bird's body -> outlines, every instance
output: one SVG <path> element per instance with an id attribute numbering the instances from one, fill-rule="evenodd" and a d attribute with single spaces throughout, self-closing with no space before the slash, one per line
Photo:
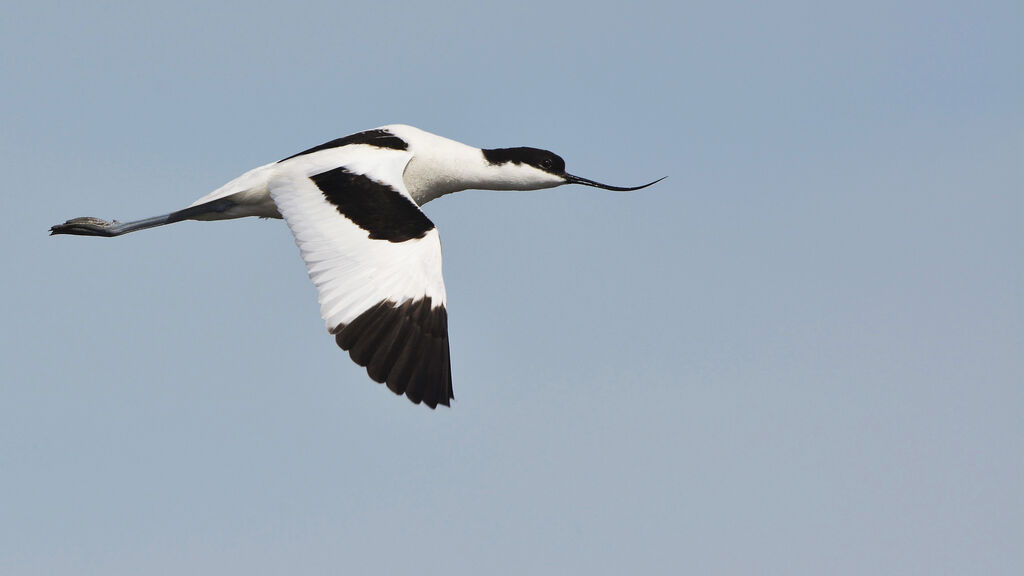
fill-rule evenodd
<path id="1" fill-rule="evenodd" d="M 319 296 L 322 317 L 339 345 L 378 382 L 418 403 L 448 405 L 452 395 L 445 289 L 442 276 L 440 239 L 436 228 L 418 207 L 442 195 L 466 189 L 533 190 L 574 182 L 614 190 L 639 189 L 611 187 L 565 173 L 563 160 L 552 152 L 531 148 L 479 149 L 405 125 L 392 125 L 353 134 L 248 171 L 185 208 L 170 214 L 122 224 L 91 218 L 77 218 L 51 228 L 51 234 L 113 236 L 184 220 L 218 220 L 246 217 L 283 218 L 291 229 Z"/>

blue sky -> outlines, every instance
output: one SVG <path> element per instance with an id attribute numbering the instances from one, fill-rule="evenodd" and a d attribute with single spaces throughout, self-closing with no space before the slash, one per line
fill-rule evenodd
<path id="1" fill-rule="evenodd" d="M 173 5 L 31 3 L 8 7 L 0 26 L 3 191 L 8 216 L 2 230 L 4 324 L 0 340 L 0 571 L 5 574 L 556 573 L 886 574 L 949 573 L 1019 574 L 1024 566 L 1024 423 L 1024 279 L 1022 275 L 1024 124 L 1020 3 L 883 2 L 834 5 L 815 3 L 526 3 Z M 247 169 L 357 130 L 400 121 L 480 147 L 535 146 L 558 151 L 570 172 L 611 184 L 636 185 L 667 174 L 665 182 L 629 195 L 573 186 L 537 192 L 462 192 L 425 206 L 444 243 L 456 405 L 431 412 L 373 384 L 324 331 L 315 296 L 288 230 L 281 221 L 188 222 L 110 240 L 46 236 L 48 226 L 79 215 L 128 220 L 181 208 Z"/>

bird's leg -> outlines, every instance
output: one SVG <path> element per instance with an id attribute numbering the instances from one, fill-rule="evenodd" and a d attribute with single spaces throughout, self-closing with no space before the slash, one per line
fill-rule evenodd
<path id="1" fill-rule="evenodd" d="M 51 227 L 50 235 L 63 234 L 111 237 L 142 229 L 163 225 L 169 223 L 170 214 L 124 223 L 114 220 L 109 222 L 98 218 L 90 217 L 79 217 Z"/>
<path id="2" fill-rule="evenodd" d="M 112 237 L 140 230 L 169 224 L 207 214 L 223 212 L 235 205 L 235 201 L 223 198 L 167 214 L 124 223 L 114 220 L 109 222 L 98 218 L 90 217 L 79 217 L 51 227 L 50 231 L 51 235 L 61 234 Z"/>

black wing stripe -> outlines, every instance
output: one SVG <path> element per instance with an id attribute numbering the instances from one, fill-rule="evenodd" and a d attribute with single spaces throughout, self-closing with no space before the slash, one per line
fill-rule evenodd
<path id="1" fill-rule="evenodd" d="M 422 402 L 434 409 L 438 404 L 448 405 L 453 397 L 451 380 L 450 357 L 447 327 L 447 314 L 444 306 L 433 308 L 428 297 L 418 300 L 408 300 L 399 305 L 386 299 L 364 312 L 347 325 L 338 326 L 334 331 L 337 344 L 348 352 L 356 363 L 367 368 L 368 373 L 375 381 L 384 382 L 395 394 L 406 395 L 414 404 Z"/>
<path id="2" fill-rule="evenodd" d="M 278 161 L 283 162 L 290 159 L 320 151 L 355 144 L 364 144 L 384 148 L 399 150 L 408 150 L 408 143 L 387 130 L 381 129 L 374 129 L 361 132 L 333 140 Z"/>
<path id="3" fill-rule="evenodd" d="M 424 237 L 435 226 L 410 198 L 388 185 L 378 182 L 364 175 L 351 173 L 342 166 L 310 177 L 327 201 L 333 205 L 340 214 L 368 232 L 371 239 L 387 240 L 396 243 Z"/>

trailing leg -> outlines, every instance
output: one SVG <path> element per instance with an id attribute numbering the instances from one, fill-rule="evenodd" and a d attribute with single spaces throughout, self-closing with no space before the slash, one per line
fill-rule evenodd
<path id="1" fill-rule="evenodd" d="M 115 220 L 109 222 L 98 218 L 90 217 L 79 217 L 51 227 L 50 231 L 51 235 L 61 234 L 112 237 L 140 230 L 164 225 L 190 219 L 203 219 L 199 217 L 223 212 L 235 206 L 235 202 L 227 198 L 222 198 L 167 214 L 134 221 L 122 223 Z"/>

